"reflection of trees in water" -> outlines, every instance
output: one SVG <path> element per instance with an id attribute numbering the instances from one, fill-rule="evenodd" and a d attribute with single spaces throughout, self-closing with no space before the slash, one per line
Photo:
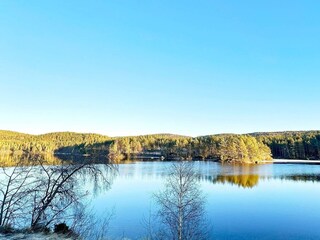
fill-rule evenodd
<path id="1" fill-rule="evenodd" d="M 212 181 L 215 183 L 230 183 L 245 188 L 252 188 L 258 184 L 259 179 L 259 175 L 219 175 Z"/>
<path id="2" fill-rule="evenodd" d="M 215 183 L 228 183 L 247 188 L 251 188 L 258 185 L 259 179 L 277 179 L 293 181 L 303 181 L 320 182 L 320 177 L 316 174 L 295 174 L 289 175 L 288 173 L 281 175 L 273 175 L 273 172 L 267 172 L 267 176 L 262 170 L 264 165 L 240 164 L 220 164 L 216 171 L 212 171 L 212 167 L 204 166 L 208 171 L 199 175 L 199 180 L 202 180 Z M 47 165 L 59 165 L 64 164 L 89 162 L 102 163 L 107 163 L 107 157 L 100 155 L 85 156 L 81 155 L 62 154 L 58 155 L 46 154 L 9 154 L 5 155 L 0 155 L 0 166 L 14 166 L 18 163 L 25 166 L 32 165 L 37 161 L 45 161 Z M 126 162 L 122 162 L 121 167 L 122 177 L 131 178 L 135 176 L 155 178 L 165 178 L 168 174 L 165 170 L 166 163 L 161 162 L 147 162 L 147 165 L 130 161 Z M 87 184 L 87 179 L 91 174 L 80 174 L 84 176 L 82 178 L 79 173 L 78 180 L 84 184 Z M 94 185 L 94 191 L 99 192 L 103 184 L 99 183 Z"/>
<path id="3" fill-rule="evenodd" d="M 25 154 L 0 154 L 0 167 L 12 167 L 23 164 L 24 166 L 33 165 L 37 164 L 37 161 L 41 160 L 47 165 L 57 165 L 73 163 L 84 163 L 84 162 L 109 164 L 108 159 L 105 155 L 92 155 L 88 156 L 84 155 L 60 154 L 59 155 L 49 154 Z"/>
<path id="4" fill-rule="evenodd" d="M 252 188 L 258 184 L 259 180 L 259 175 L 257 174 L 253 174 L 257 171 L 257 166 L 253 165 L 245 164 L 233 164 L 231 165 L 224 165 L 224 168 L 222 168 L 222 173 L 217 175 L 212 181 L 215 183 L 228 183 L 239 186 L 245 188 Z"/>
<path id="5" fill-rule="evenodd" d="M 291 181 L 316 182 L 320 182 L 320 175 L 314 173 L 310 174 L 306 173 L 305 174 L 297 173 L 291 173 L 285 172 L 281 174 L 275 174 L 273 171 L 269 172 L 270 169 L 266 172 L 263 170 L 265 165 L 259 165 L 237 164 L 222 164 L 217 174 L 208 175 L 204 175 L 200 176 L 200 180 L 204 180 L 206 181 L 213 182 L 214 184 L 218 183 L 222 183 L 224 184 L 228 183 L 234 185 L 246 188 L 252 188 L 258 185 L 259 180 L 276 179 Z"/>
<path id="6" fill-rule="evenodd" d="M 216 184 L 220 183 L 227 184 L 227 183 L 246 188 L 252 188 L 258 185 L 261 180 L 281 179 L 291 181 L 311 181 L 315 182 L 320 181 L 320 175 L 314 174 L 301 174 L 301 173 L 289 175 L 287 171 L 279 174 L 273 170 L 273 166 L 269 164 L 263 165 L 237 164 L 217 164 L 217 166 L 213 167 L 205 162 L 200 166 L 195 166 L 199 173 L 198 177 L 200 181 L 210 182 Z M 126 164 L 120 164 L 121 174 L 122 178 L 132 178 L 137 177 L 142 178 L 157 178 L 161 179 L 165 178 L 168 174 L 165 167 L 167 163 L 151 162 L 146 162 L 145 164 L 129 162 Z"/>
<path id="7" fill-rule="evenodd" d="M 303 182 L 320 182 L 320 175 L 314 174 L 297 174 L 293 175 L 279 176 L 278 178 L 282 180 L 287 180 Z"/>
<path id="8" fill-rule="evenodd" d="M 260 176 L 257 174 L 252 175 L 248 174 L 250 175 L 219 175 L 215 177 L 207 177 L 206 180 L 210 180 L 214 183 L 224 183 L 222 184 L 228 183 L 242 187 L 247 188 L 252 188 L 258 185 L 259 179 L 277 179 L 289 181 L 304 182 L 320 182 L 320 175 L 314 174 L 303 174 L 285 175 L 268 177 L 266 176 Z"/>
<path id="9" fill-rule="evenodd" d="M 43 161 L 45 160 L 46 165 L 59 165 L 62 163 L 61 159 L 51 154 L 1 154 L 0 157 L 0 167 L 12 167 L 21 165 L 26 166 L 30 166 L 34 165 L 37 161 L 41 160 Z"/>

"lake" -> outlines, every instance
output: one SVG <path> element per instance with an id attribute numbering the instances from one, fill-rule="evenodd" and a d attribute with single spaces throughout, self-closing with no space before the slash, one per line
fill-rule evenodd
<path id="1" fill-rule="evenodd" d="M 214 162 L 194 162 L 194 168 L 199 174 L 200 185 L 206 198 L 206 208 L 207 218 L 212 230 L 210 234 L 210 239 L 320 239 L 320 230 L 318 226 L 320 221 L 320 165 L 296 164 L 235 165 L 224 165 Z M 99 212 L 113 209 L 114 215 L 110 225 L 109 235 L 115 238 L 122 236 L 132 239 L 140 239 L 145 233 L 143 219 L 148 217 L 155 207 L 152 196 L 162 188 L 171 162 L 134 162 L 127 164 L 119 164 L 118 169 L 118 174 L 114 179 L 110 190 L 96 195 L 92 199 L 92 205 Z"/>
<path id="2" fill-rule="evenodd" d="M 320 165 L 312 164 L 272 164 L 250 165 L 223 164 L 208 161 L 195 161 L 190 163 L 198 174 L 199 185 L 206 198 L 205 212 L 207 221 L 210 228 L 210 239 L 292 239 L 320 239 L 320 230 L 318 226 L 320 221 Z M 89 175 L 84 174 L 80 175 L 80 189 L 89 191 L 89 196 L 84 201 L 89 201 L 89 207 L 97 219 L 113 211 L 113 216 L 110 222 L 108 234 L 111 239 L 141 239 L 147 234 L 145 221 L 154 213 L 157 207 L 154 200 L 153 195 L 163 189 L 172 162 L 129 162 L 116 165 L 116 171 L 110 174 L 110 180 L 111 184 L 109 189 L 96 189 L 93 181 L 89 180 Z M 50 162 L 55 163 L 59 160 L 54 158 Z"/>

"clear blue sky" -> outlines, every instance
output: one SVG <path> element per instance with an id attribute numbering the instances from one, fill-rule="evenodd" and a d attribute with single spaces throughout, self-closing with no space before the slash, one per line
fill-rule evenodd
<path id="1" fill-rule="evenodd" d="M 96 132 L 112 136 L 167 132 L 194 136 L 227 132 L 240 133 L 259 131 L 298 130 L 320 129 L 320 1 L 268 0 L 257 1 L 193 0 L 174 1 L 170 0 L 147 0 L 143 1 L 127 0 L 86 0 L 49 0 L 45 1 L 37 0 L 2 0 L 0 4 L 0 128 L 32 133 L 59 131 Z"/>

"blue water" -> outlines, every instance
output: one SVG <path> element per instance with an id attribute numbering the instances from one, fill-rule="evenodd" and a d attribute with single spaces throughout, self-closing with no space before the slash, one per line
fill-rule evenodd
<path id="1" fill-rule="evenodd" d="M 209 239 L 320 239 L 320 165 L 292 164 L 273 164 L 249 166 L 245 165 L 223 165 L 213 162 L 194 162 L 194 168 L 200 175 L 199 180 L 201 189 L 206 197 L 206 216 L 211 229 Z M 122 164 L 118 166 L 118 174 L 114 179 L 110 190 L 93 196 L 92 205 L 98 212 L 114 210 L 114 215 L 110 224 L 109 235 L 114 238 L 125 237 L 132 239 L 141 239 L 146 233 L 144 221 L 156 207 L 152 195 L 162 189 L 171 162 L 137 162 L 129 164 Z"/>

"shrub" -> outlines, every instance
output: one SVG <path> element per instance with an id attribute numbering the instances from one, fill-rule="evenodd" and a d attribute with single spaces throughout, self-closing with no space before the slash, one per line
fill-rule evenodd
<path id="1" fill-rule="evenodd" d="M 11 225 L 7 225 L 5 226 L 0 226 L 0 233 L 7 234 L 15 233 L 14 232 L 14 230 L 12 226 Z"/>
<path id="2" fill-rule="evenodd" d="M 58 223 L 60 224 L 56 224 L 54 227 L 54 232 L 60 234 L 69 234 L 71 232 L 68 226 L 64 223 Z"/>

